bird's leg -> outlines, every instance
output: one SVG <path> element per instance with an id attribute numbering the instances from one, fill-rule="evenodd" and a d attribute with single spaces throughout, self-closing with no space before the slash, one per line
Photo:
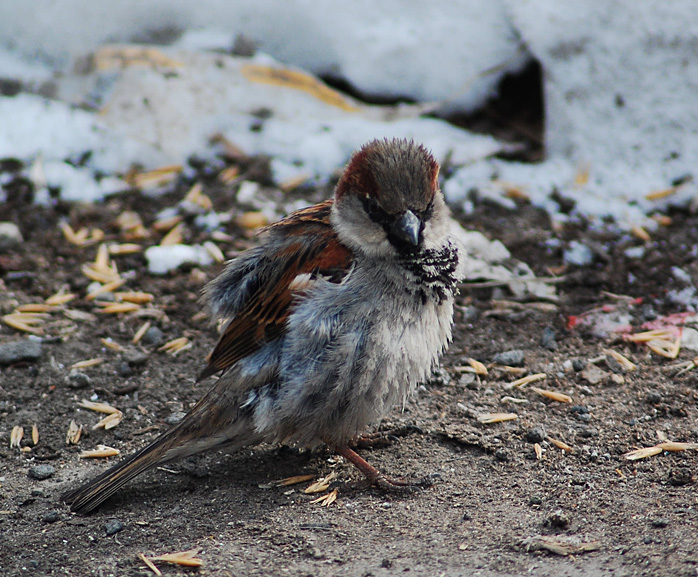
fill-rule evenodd
<path id="1" fill-rule="evenodd" d="M 411 480 L 393 479 L 386 476 L 370 464 L 352 449 L 348 446 L 337 449 L 337 453 L 341 455 L 359 469 L 364 474 L 371 484 L 375 485 L 384 490 L 393 491 L 408 491 L 415 488 L 430 486 L 433 481 L 429 478 Z"/>
<path id="2" fill-rule="evenodd" d="M 379 431 L 371 433 L 364 433 L 359 436 L 350 444 L 352 448 L 364 449 L 365 448 L 377 448 L 389 446 L 393 443 L 398 441 L 398 437 L 403 437 L 413 433 L 422 433 L 423 431 L 418 427 L 414 425 L 406 425 L 397 427 L 384 431 Z"/>

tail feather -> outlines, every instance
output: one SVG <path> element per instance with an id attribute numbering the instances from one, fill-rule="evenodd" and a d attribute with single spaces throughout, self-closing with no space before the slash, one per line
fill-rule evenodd
<path id="1" fill-rule="evenodd" d="M 62 495 L 60 500 L 71 506 L 71 511 L 79 513 L 87 513 L 93 510 L 110 497 L 130 480 L 147 470 L 165 461 L 164 457 L 170 444 L 168 438 L 161 437 L 152 443 L 81 486 Z"/>

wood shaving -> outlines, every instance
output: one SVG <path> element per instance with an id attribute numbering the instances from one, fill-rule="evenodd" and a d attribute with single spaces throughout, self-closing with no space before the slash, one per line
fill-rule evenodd
<path id="1" fill-rule="evenodd" d="M 35 447 L 39 442 L 39 432 L 38 428 L 36 424 L 32 424 L 32 443 Z"/>
<path id="2" fill-rule="evenodd" d="M 28 303 L 30 304 L 19 305 L 15 310 L 20 313 L 50 313 L 60 309 L 57 307 L 44 303 Z"/>
<path id="3" fill-rule="evenodd" d="M 125 180 L 131 187 L 142 189 L 151 189 L 160 188 L 173 182 L 184 168 L 180 165 L 170 165 L 153 170 L 141 172 L 133 172 L 126 175 Z"/>
<path id="4" fill-rule="evenodd" d="M 239 167 L 235 166 L 232 166 L 222 169 L 218 175 L 218 180 L 225 184 L 230 184 L 234 182 L 240 175 L 240 171 Z"/>
<path id="5" fill-rule="evenodd" d="M 52 306 L 61 306 L 71 301 L 75 298 L 76 294 L 59 292 L 44 300 L 46 304 Z"/>
<path id="6" fill-rule="evenodd" d="M 166 554 L 155 557 L 150 557 L 150 561 L 158 561 L 191 567 L 201 567 L 204 563 L 202 559 L 195 557 L 202 550 L 199 548 L 191 549 L 191 550 Z"/>
<path id="7" fill-rule="evenodd" d="M 183 217 L 179 215 L 175 215 L 170 217 L 162 218 L 154 222 L 152 226 L 154 230 L 158 232 L 162 232 L 169 231 L 179 224 L 183 221 Z"/>
<path id="8" fill-rule="evenodd" d="M 225 256 L 217 245 L 211 241 L 207 241 L 203 243 L 203 248 L 207 251 L 216 262 L 220 263 L 226 261 Z"/>
<path id="9" fill-rule="evenodd" d="M 542 460 L 543 456 L 543 450 L 539 443 L 535 443 L 534 446 L 534 450 L 536 457 L 537 460 Z"/>
<path id="10" fill-rule="evenodd" d="M 207 212 L 211 211 L 214 208 L 210 197 L 203 193 L 203 187 L 201 183 L 196 183 L 185 196 L 184 201 L 195 205 Z"/>
<path id="11" fill-rule="evenodd" d="M 142 247 L 140 244 L 130 243 L 123 243 L 121 244 L 112 244 L 108 246 L 109 254 L 115 256 L 129 254 L 134 254 L 142 252 Z"/>
<path id="12" fill-rule="evenodd" d="M 42 313 L 12 313 L 2 317 L 3 322 L 8 326 L 16 330 L 32 334 L 39 335 L 43 334 L 43 329 L 37 326 L 38 325 L 42 324 L 49 315 Z"/>
<path id="13" fill-rule="evenodd" d="M 186 337 L 181 337 L 166 343 L 159 348 L 158 351 L 165 352 L 173 356 L 175 356 L 180 353 L 192 347 L 193 343 Z"/>
<path id="14" fill-rule="evenodd" d="M 279 184 L 279 188 L 284 192 L 288 192 L 297 188 L 309 180 L 312 177 L 308 174 L 300 174 L 289 178 L 285 180 Z"/>
<path id="15" fill-rule="evenodd" d="M 137 344 L 142 338 L 150 327 L 151 326 L 151 322 L 150 321 L 146 321 L 137 331 L 134 335 L 132 342 L 133 344 Z"/>
<path id="16" fill-rule="evenodd" d="M 319 503 L 321 506 L 328 507 L 337 500 L 338 493 L 338 489 L 335 488 L 334 490 L 327 494 L 321 496 L 310 502 L 311 503 Z"/>
<path id="17" fill-rule="evenodd" d="M 254 230 L 266 226 L 269 222 L 267 217 L 261 212 L 250 211 L 242 214 L 236 219 L 236 223 L 242 228 L 249 230 Z"/>
<path id="18" fill-rule="evenodd" d="M 105 360 L 102 358 L 94 358 L 77 362 L 71 365 L 70 369 L 80 369 L 89 368 L 101 364 Z"/>
<path id="19" fill-rule="evenodd" d="M 146 565 L 156 576 L 161 577 L 162 573 L 157 566 L 154 565 L 144 554 L 140 553 L 138 553 L 138 558 L 142 560 Z"/>
<path id="20" fill-rule="evenodd" d="M 125 351 L 125 347 L 115 342 L 110 338 L 101 338 L 100 341 L 105 347 L 113 351 L 117 352 L 121 352 Z"/>
<path id="21" fill-rule="evenodd" d="M 560 393 L 553 391 L 542 389 L 535 387 L 531 387 L 531 390 L 545 397 L 558 402 L 567 403 L 572 403 L 572 398 L 566 394 Z"/>
<path id="22" fill-rule="evenodd" d="M 101 309 L 96 312 L 103 314 L 120 314 L 132 312 L 136 311 L 140 309 L 140 305 L 133 303 L 102 303 L 98 303 Z"/>
<path id="23" fill-rule="evenodd" d="M 538 535 L 524 539 L 519 544 L 528 552 L 532 551 L 545 550 L 558 555 L 565 556 L 598 550 L 601 544 L 597 541 L 584 541 L 576 536 L 571 536 L 557 535 L 553 536 L 543 535 Z"/>
<path id="24" fill-rule="evenodd" d="M 10 439 L 10 445 L 9 443 L 10 448 L 19 448 L 24 435 L 24 431 L 23 427 L 19 426 L 14 426 L 11 432 Z"/>
<path id="25" fill-rule="evenodd" d="M 573 452 L 573 448 L 562 441 L 552 438 L 548 437 L 548 441 L 556 447 L 563 450 L 564 451 L 569 453 Z"/>
<path id="26" fill-rule="evenodd" d="M 78 426 L 74 420 L 71 420 L 68 430 L 66 434 L 66 445 L 77 445 L 82 435 L 83 425 Z"/>
<path id="27" fill-rule="evenodd" d="M 131 303 L 136 304 L 146 304 L 154 300 L 154 296 L 153 294 L 141 291 L 128 291 L 126 292 L 116 292 L 114 295 L 117 300 Z"/>
<path id="28" fill-rule="evenodd" d="M 173 228 L 164 236 L 160 242 L 160 246 L 170 246 L 178 244 L 182 244 L 184 240 L 184 223 L 179 223 Z"/>
<path id="29" fill-rule="evenodd" d="M 538 374 L 533 374 L 514 381 L 508 384 L 507 388 L 511 389 L 521 387 L 531 383 L 547 379 L 547 375 L 544 373 L 536 373 Z"/>
<path id="30" fill-rule="evenodd" d="M 104 445 L 98 445 L 97 449 L 93 450 L 89 450 L 83 451 L 79 454 L 79 458 L 106 458 L 119 455 L 120 451 L 114 448 L 109 447 Z"/>
<path id="31" fill-rule="evenodd" d="M 693 449 L 698 449 L 698 443 L 677 442 L 667 441 L 655 445 L 665 451 L 681 451 Z"/>
<path id="32" fill-rule="evenodd" d="M 491 424 L 495 423 L 504 422 L 517 419 L 519 415 L 512 413 L 485 413 L 487 414 L 482 414 L 477 417 L 478 421 L 484 424 Z"/>
<path id="33" fill-rule="evenodd" d="M 632 234 L 639 239 L 645 242 L 651 241 L 651 237 L 647 231 L 643 227 L 639 226 L 633 226 L 631 230 Z"/>
<path id="34" fill-rule="evenodd" d="M 124 415 L 120 410 L 116 412 L 108 415 L 92 426 L 92 429 L 95 430 L 100 428 L 104 428 L 105 430 L 109 430 L 115 427 L 122 422 Z"/>
<path id="35" fill-rule="evenodd" d="M 332 482 L 337 478 L 337 474 L 335 472 L 331 472 L 330 474 L 320 479 L 305 489 L 304 493 L 308 494 L 312 494 L 326 491 L 329 487 Z"/>
<path id="36" fill-rule="evenodd" d="M 659 446 L 652 446 L 654 447 L 641 448 L 624 454 L 624 457 L 628 460 L 637 460 L 645 458 L 659 454 L 663 451 Z"/>
<path id="37" fill-rule="evenodd" d="M 126 283 L 126 279 L 118 278 L 119 279 L 106 283 L 87 294 L 86 298 L 89 302 L 93 300 L 98 296 L 107 293 L 111 293 Z"/>
<path id="38" fill-rule="evenodd" d="M 78 406 L 87 409 L 97 412 L 108 414 L 113 414 L 121 411 L 118 409 L 106 403 L 99 402 L 95 402 L 83 399 L 78 403 Z"/>
<path id="39" fill-rule="evenodd" d="M 603 349 L 603 353 L 613 358 L 627 371 L 631 372 L 637 370 L 637 365 L 629 360 L 625 356 L 618 352 L 610 349 Z"/>
<path id="40" fill-rule="evenodd" d="M 258 484 L 259 488 L 266 489 L 277 487 L 289 486 L 309 481 L 313 479 L 315 475 L 298 475 L 259 485 Z"/>

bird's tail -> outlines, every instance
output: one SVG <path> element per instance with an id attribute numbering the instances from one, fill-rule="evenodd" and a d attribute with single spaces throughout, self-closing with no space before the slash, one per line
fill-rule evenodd
<path id="1" fill-rule="evenodd" d="M 233 448 L 259 443 L 261 439 L 254 431 L 250 415 L 240 409 L 238 399 L 225 399 L 225 387 L 217 386 L 206 394 L 179 424 L 163 434 L 141 450 L 130 456 L 85 484 L 62 495 L 61 500 L 70 506 L 73 512 L 88 513 L 110 497 L 125 484 L 138 475 L 156 466 L 202 452 L 214 448 L 226 447 Z"/>

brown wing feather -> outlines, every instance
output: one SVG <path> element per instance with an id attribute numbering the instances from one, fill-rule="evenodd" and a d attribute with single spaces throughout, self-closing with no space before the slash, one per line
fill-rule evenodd
<path id="1" fill-rule="evenodd" d="M 284 250 L 271 256 L 271 260 L 265 266 L 269 267 L 269 282 L 252 294 L 247 304 L 229 323 L 209 358 L 207 366 L 199 376 L 200 380 L 226 369 L 244 357 L 259 349 L 262 345 L 280 337 L 286 331 L 286 322 L 298 293 L 292 290 L 291 285 L 300 274 L 322 274 L 339 283 L 352 264 L 352 254 L 338 239 L 331 226 L 329 217 L 332 201 L 326 202 L 298 211 L 267 228 L 268 234 L 276 236 L 281 235 L 288 243 Z"/>

